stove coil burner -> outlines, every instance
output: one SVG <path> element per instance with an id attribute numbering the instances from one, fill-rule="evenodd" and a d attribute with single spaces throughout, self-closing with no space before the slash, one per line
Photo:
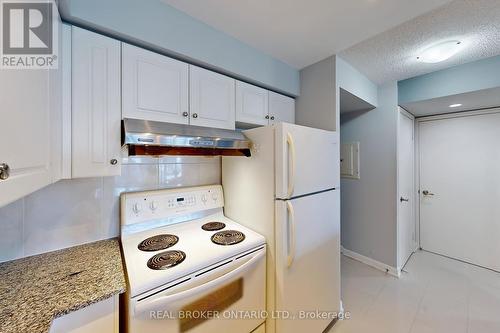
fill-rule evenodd
<path id="1" fill-rule="evenodd" d="M 155 255 L 147 261 L 147 265 L 150 269 L 157 270 L 164 270 L 175 266 L 179 264 L 185 260 L 186 255 L 183 251 L 173 250 L 166 251 Z"/>
<path id="2" fill-rule="evenodd" d="M 211 222 L 204 224 L 202 227 L 203 230 L 208 231 L 215 231 L 220 230 L 226 227 L 226 226 L 224 223 L 220 222 Z"/>
<path id="3" fill-rule="evenodd" d="M 245 239 L 245 235 L 241 232 L 233 230 L 224 230 L 226 231 L 221 231 L 214 234 L 211 238 L 212 242 L 219 245 L 233 245 L 241 242 Z"/>
<path id="4" fill-rule="evenodd" d="M 161 234 L 148 238 L 144 240 L 138 245 L 138 249 L 142 251 L 156 251 L 166 249 L 174 245 L 178 242 L 179 238 L 177 236 L 168 234 Z"/>

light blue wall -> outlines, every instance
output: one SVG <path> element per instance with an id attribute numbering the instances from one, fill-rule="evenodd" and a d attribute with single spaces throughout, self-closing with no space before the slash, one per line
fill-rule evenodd
<path id="1" fill-rule="evenodd" d="M 109 34 L 115 35 L 119 38 L 201 65 L 244 80 L 253 83 L 293 96 L 299 95 L 300 84 L 298 70 L 254 48 L 191 17 L 159 0 L 60 0 L 60 7 L 63 18 L 68 22 Z"/>
<path id="2" fill-rule="evenodd" d="M 378 86 L 372 82 L 356 69 L 344 60 L 338 56 L 336 56 L 336 79 L 337 87 L 348 91 L 352 94 L 376 107 L 378 104 Z"/>
<path id="3" fill-rule="evenodd" d="M 376 260 L 392 267 L 397 267 L 397 147 L 398 95 L 396 82 L 391 82 L 378 87 L 378 107 L 370 111 L 345 113 L 341 118 L 340 137 L 341 143 L 360 142 L 360 179 L 341 179 L 341 236 L 342 246 L 347 249 Z"/>
<path id="4" fill-rule="evenodd" d="M 497 56 L 461 65 L 438 71 L 398 82 L 399 94 L 398 99 L 400 104 L 408 103 L 435 98 L 497 87 L 500 87 L 500 56 Z"/>

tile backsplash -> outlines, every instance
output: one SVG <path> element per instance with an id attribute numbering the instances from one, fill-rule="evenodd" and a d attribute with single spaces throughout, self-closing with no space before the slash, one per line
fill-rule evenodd
<path id="1" fill-rule="evenodd" d="M 62 180 L 44 188 L 0 209 L 0 262 L 19 258 L 108 238 L 119 236 L 119 197 L 121 192 L 216 184 L 221 184 L 221 166 L 220 157 L 191 157 L 181 156 L 177 157 L 154 158 L 144 157 L 124 158 L 121 176 Z"/>

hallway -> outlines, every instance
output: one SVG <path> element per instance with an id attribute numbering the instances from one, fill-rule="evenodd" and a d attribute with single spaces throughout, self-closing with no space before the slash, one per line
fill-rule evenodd
<path id="1" fill-rule="evenodd" d="M 342 256 L 342 298 L 345 310 L 351 312 L 351 319 L 338 322 L 329 333 L 361 333 L 365 332 L 376 333 L 428 333 L 432 332 L 475 333 L 500 333 L 500 274 L 474 266 L 426 252 L 419 251 L 411 257 L 400 279 L 395 278 L 361 263 L 346 257 Z"/>

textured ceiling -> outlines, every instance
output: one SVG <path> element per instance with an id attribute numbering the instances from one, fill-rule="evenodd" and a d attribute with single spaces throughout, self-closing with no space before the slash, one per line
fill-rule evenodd
<path id="1" fill-rule="evenodd" d="M 448 96 L 432 99 L 410 103 L 402 105 L 409 112 L 418 117 L 431 115 L 451 113 L 496 107 L 500 107 L 500 88 L 492 88 L 472 92 Z M 454 108 L 450 108 L 449 105 L 457 103 L 463 104 L 462 106 Z"/>
<path id="2" fill-rule="evenodd" d="M 161 0 L 197 19 L 297 68 L 302 68 L 323 59 L 349 47 L 449 2 L 452 0 L 288 0 Z"/>
<path id="3" fill-rule="evenodd" d="M 405 79 L 449 67 L 493 56 L 500 54 L 500 0 L 456 0 L 450 3 L 360 43 L 340 53 L 340 56 L 366 75 L 374 82 L 379 84 L 391 81 Z M 464 47 L 460 53 L 444 62 L 433 64 L 420 63 L 415 59 L 421 50 L 440 41 L 450 39 L 457 39 L 463 41 Z"/>

